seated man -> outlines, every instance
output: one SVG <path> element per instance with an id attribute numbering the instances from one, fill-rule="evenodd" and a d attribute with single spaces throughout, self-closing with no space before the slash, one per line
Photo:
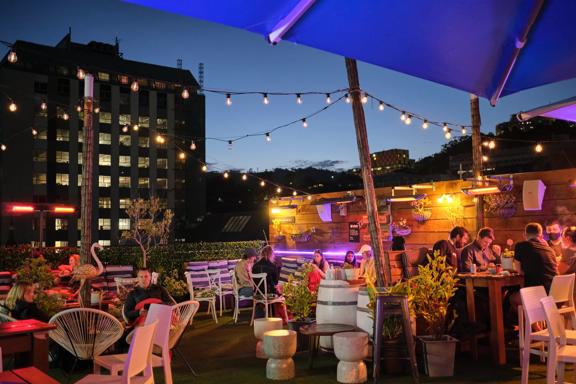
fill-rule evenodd
<path id="1" fill-rule="evenodd" d="M 437 251 L 439 252 L 439 256 L 446 256 L 446 264 L 452 267 L 456 270 L 458 267 L 458 256 L 461 249 L 468 243 L 469 235 L 468 231 L 463 226 L 455 226 L 451 231 L 447 240 L 438 240 L 433 246 L 433 253 Z"/>
<path id="2" fill-rule="evenodd" d="M 458 272 L 463 273 L 467 273 L 471 271 L 472 264 L 475 264 L 479 270 L 485 270 L 489 263 L 501 264 L 500 246 L 491 246 L 495 238 L 493 229 L 489 227 L 484 227 L 479 230 L 476 239 L 471 243 L 462 249 L 462 250 L 458 267 Z"/>
<path id="3" fill-rule="evenodd" d="M 132 291 L 128 294 L 124 308 L 124 315 L 130 324 L 138 325 L 143 324 L 150 304 L 162 304 L 173 305 L 175 302 L 166 290 L 167 289 L 151 283 L 151 272 L 146 268 L 142 268 L 138 270 L 137 277 L 138 281 L 137 284 Z"/>
<path id="4" fill-rule="evenodd" d="M 524 281 L 525 287 L 536 286 L 543 285 L 548 292 L 554 276 L 558 274 L 557 267 L 556 256 L 552 248 L 546 242 L 543 238 L 543 230 L 540 224 L 536 223 L 528 223 L 525 228 L 525 235 L 526 241 L 518 242 L 515 247 L 514 259 L 521 263 L 520 267 L 525 277 Z"/>

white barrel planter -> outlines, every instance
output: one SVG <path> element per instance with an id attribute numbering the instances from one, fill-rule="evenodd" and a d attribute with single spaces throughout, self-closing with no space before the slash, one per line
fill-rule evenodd
<path id="1" fill-rule="evenodd" d="M 343 324 L 356 326 L 356 311 L 358 296 L 358 287 L 349 285 L 346 281 L 338 280 L 322 280 L 319 285 L 317 301 L 316 320 L 317 324 Z M 320 338 L 320 346 L 324 348 L 332 348 L 332 338 L 324 336 Z"/>
<path id="2" fill-rule="evenodd" d="M 357 306 L 356 311 L 356 315 L 357 327 L 358 327 L 367 333 L 372 337 L 373 335 L 373 326 L 374 322 L 372 312 L 372 310 L 368 308 L 369 300 L 368 292 L 366 287 L 359 288 Z"/>

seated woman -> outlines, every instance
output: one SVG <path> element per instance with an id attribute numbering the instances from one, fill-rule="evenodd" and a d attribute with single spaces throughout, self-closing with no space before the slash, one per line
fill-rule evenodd
<path id="1" fill-rule="evenodd" d="M 68 259 L 68 264 L 63 264 L 57 267 L 59 272 L 58 275 L 60 277 L 70 276 L 75 268 L 80 265 L 80 255 L 76 254 L 71 254 Z"/>
<path id="2" fill-rule="evenodd" d="M 281 295 L 281 287 L 279 284 L 279 273 L 275 263 L 275 255 L 272 247 L 268 245 L 260 251 L 261 258 L 252 266 L 252 274 L 266 273 L 266 279 L 267 293 L 274 295 Z M 288 321 L 285 305 L 282 303 L 275 303 L 273 306 L 275 313 L 282 318 L 285 325 Z M 264 314 L 259 305 L 257 308 L 257 316 L 262 318 Z"/>
<path id="3" fill-rule="evenodd" d="M 37 307 L 36 303 L 34 303 L 35 293 L 35 287 L 32 283 L 18 282 L 9 290 L 5 301 L 5 305 L 11 312 L 11 316 L 18 320 L 35 319 L 44 322 L 48 322 L 50 318 L 47 314 Z"/>
<path id="4" fill-rule="evenodd" d="M 576 226 L 572 226 L 564 229 L 562 236 L 563 247 L 562 250 L 562 257 L 558 265 L 558 272 L 561 274 L 570 274 L 576 272 Z"/>
<path id="5" fill-rule="evenodd" d="M 344 259 L 343 266 L 344 269 L 350 269 L 357 268 L 357 264 L 355 252 L 350 250 L 348 251 L 347 251 Z"/>
<path id="6" fill-rule="evenodd" d="M 310 291 L 315 291 L 317 290 L 321 280 L 326 277 L 326 273 L 329 267 L 328 262 L 324 259 L 322 251 L 319 249 L 314 250 L 314 256 L 311 265 L 313 269 L 308 275 L 308 287 Z"/>
<path id="7" fill-rule="evenodd" d="M 376 282 L 376 272 L 374 258 L 372 251 L 371 245 L 364 244 L 360 249 L 360 253 L 362 254 L 362 260 L 360 266 L 360 276 L 364 278 L 365 280 L 373 283 Z"/>

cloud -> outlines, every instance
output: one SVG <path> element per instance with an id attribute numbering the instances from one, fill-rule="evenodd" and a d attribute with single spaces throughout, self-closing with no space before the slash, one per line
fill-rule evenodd
<path id="1" fill-rule="evenodd" d="M 333 169 L 337 166 L 344 164 L 345 162 L 341 160 L 322 160 L 318 161 L 300 160 L 294 160 L 288 168 L 306 168 L 310 167 L 324 169 Z"/>

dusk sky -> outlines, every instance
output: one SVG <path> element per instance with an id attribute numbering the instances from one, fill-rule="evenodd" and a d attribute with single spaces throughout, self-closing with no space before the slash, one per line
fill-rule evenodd
<path id="1" fill-rule="evenodd" d="M 116 36 L 120 39 L 120 49 L 126 59 L 176 67 L 176 60 L 181 57 L 184 66 L 197 76 L 199 62 L 205 64 L 205 87 L 232 91 L 291 92 L 321 91 L 325 92 L 348 87 L 343 57 L 286 42 L 270 47 L 261 36 L 237 29 L 111 0 L 102 0 L 90 2 L 62 0 L 44 1 L 4 1 L 0 27 L 0 40 L 12 42 L 19 39 L 53 46 L 72 28 L 72 40 L 83 44 L 92 40 L 113 43 Z M 207 141 L 207 161 L 221 168 L 262 170 L 276 167 L 315 166 L 333 166 L 337 168 L 351 168 L 359 164 L 351 107 L 342 101 L 309 121 L 309 128 L 303 128 L 299 123 L 273 133 L 271 143 L 266 144 L 263 137 L 256 137 L 237 142 L 230 151 L 226 143 Z M 359 62 L 360 81 L 363 89 L 389 103 L 436 121 L 446 121 L 466 125 L 470 124 L 469 97 L 467 93 Z M 206 94 L 206 136 L 223 138 L 270 130 L 277 126 L 300 118 L 325 106 L 324 96 L 305 96 L 302 104 L 297 106 L 294 97 L 284 96 L 271 97 L 269 106 L 263 105 L 261 96 L 236 96 L 231 107 L 226 107 L 224 95 Z M 399 113 L 389 110 L 380 113 L 376 105 L 365 105 L 370 148 L 371 152 L 392 148 L 406 148 L 415 159 L 437 152 L 446 141 L 439 127 L 431 127 L 425 132 L 416 121 L 408 127 L 399 120 Z M 508 120 L 511 114 L 573 96 L 576 89 L 576 79 L 523 92 L 502 99 L 496 107 L 491 107 L 486 100 L 481 100 L 482 132 L 493 132 L 496 124 Z"/>

